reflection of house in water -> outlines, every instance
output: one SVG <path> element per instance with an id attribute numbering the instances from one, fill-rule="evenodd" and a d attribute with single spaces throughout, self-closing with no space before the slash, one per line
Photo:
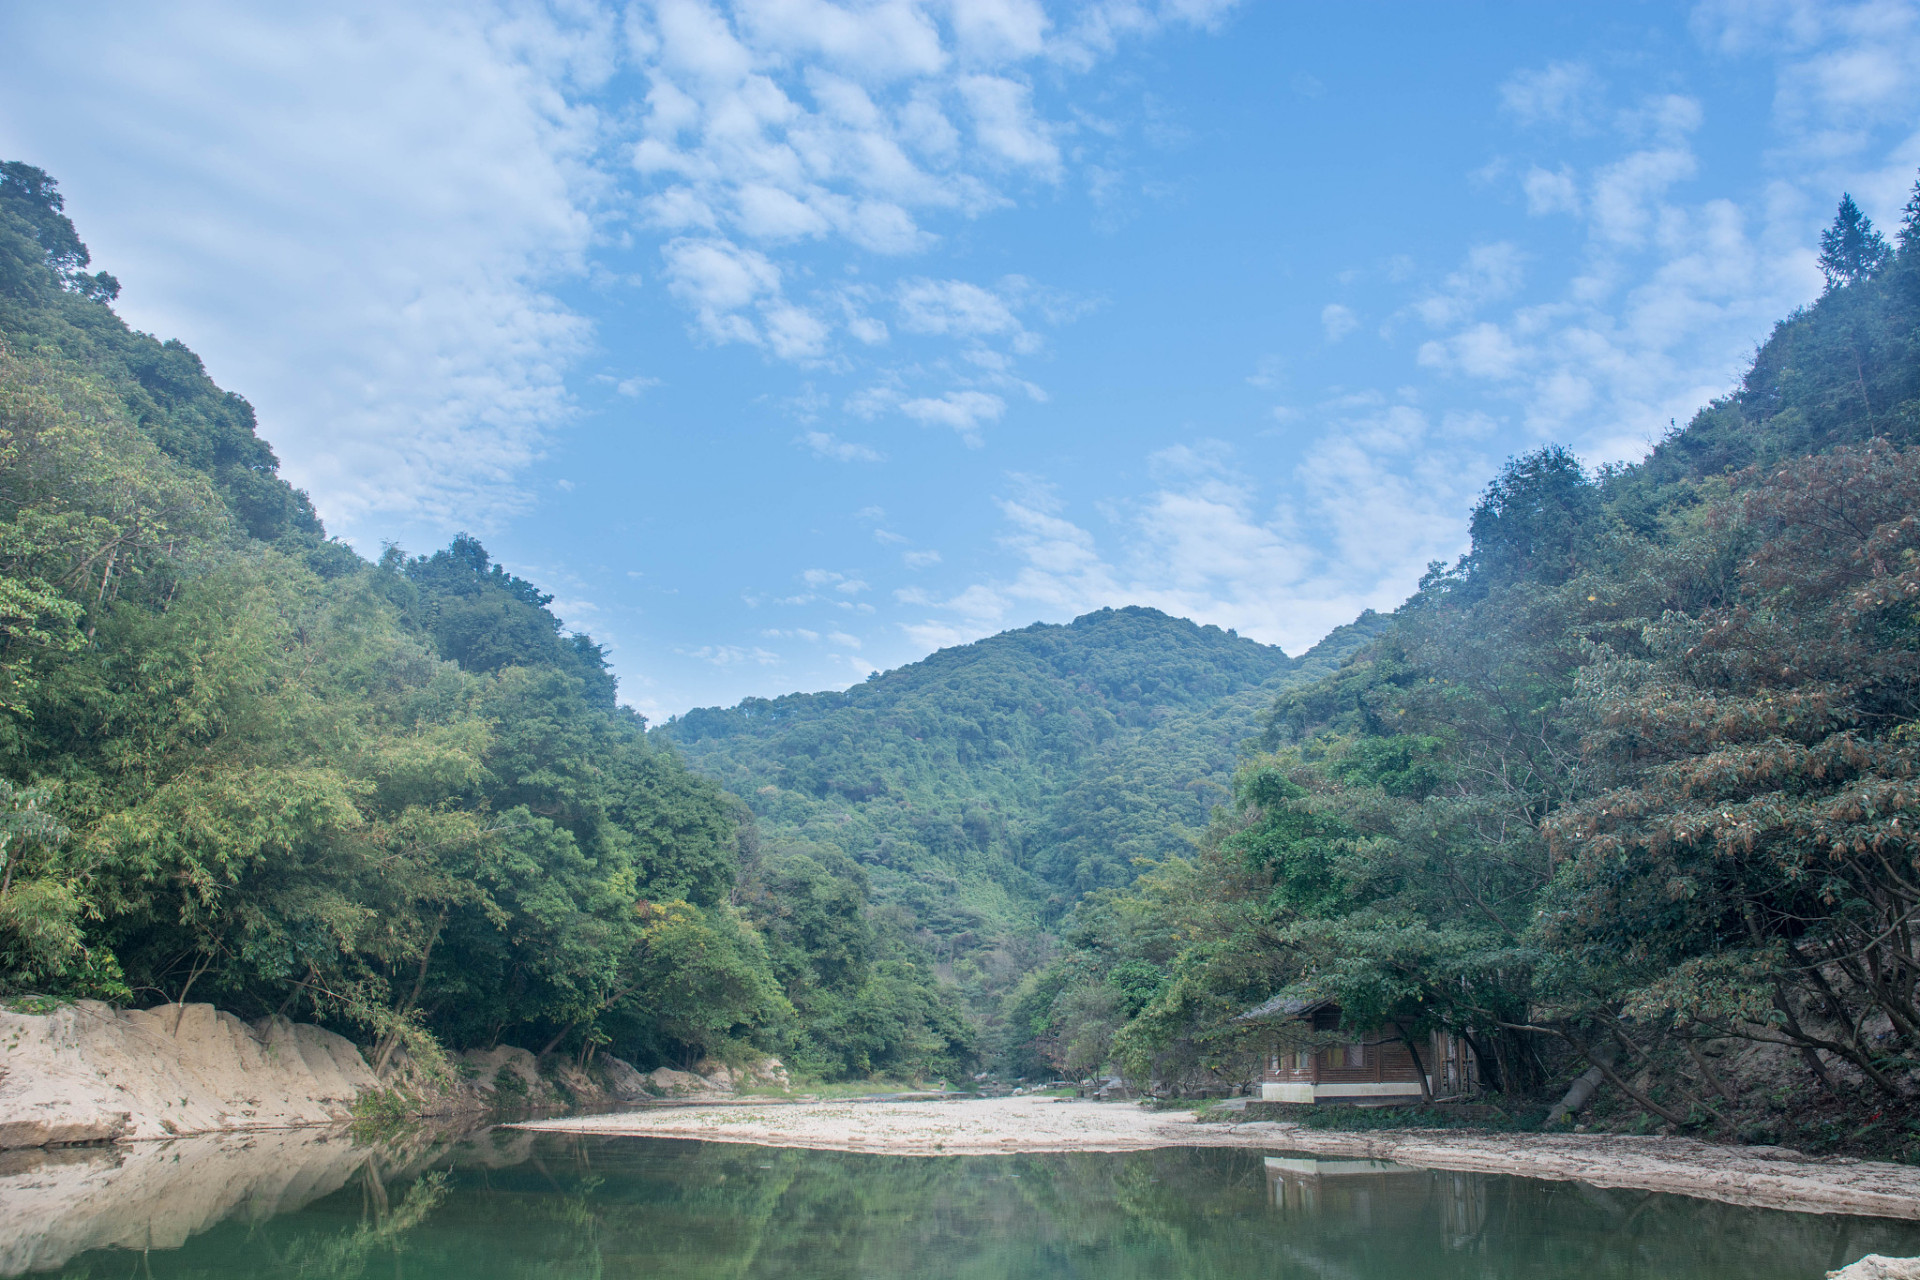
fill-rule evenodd
<path id="1" fill-rule="evenodd" d="M 1437 1210 L 1443 1239 L 1449 1248 L 1460 1248 L 1477 1237 L 1485 1226 L 1488 1208 L 1487 1175 L 1433 1171 L 1378 1160 L 1269 1156 L 1264 1161 L 1270 1201 L 1275 1208 L 1293 1214 L 1336 1217 L 1364 1229 L 1385 1229 L 1397 1224 L 1412 1228 Z"/>
<path id="2" fill-rule="evenodd" d="M 1465 1040 L 1445 1032 L 1435 1032 L 1422 1047 L 1419 1064 L 1399 1028 L 1391 1025 L 1353 1033 L 1345 1042 L 1326 1044 L 1327 1037 L 1341 1029 L 1341 1009 L 1331 1001 L 1277 997 L 1240 1016 L 1242 1021 L 1268 1023 L 1272 1026 L 1260 1096 L 1265 1102 L 1391 1104 L 1422 1101 L 1421 1072 L 1424 1067 L 1430 1092 L 1434 1098 L 1459 1097 L 1478 1088 L 1477 1062 Z"/>

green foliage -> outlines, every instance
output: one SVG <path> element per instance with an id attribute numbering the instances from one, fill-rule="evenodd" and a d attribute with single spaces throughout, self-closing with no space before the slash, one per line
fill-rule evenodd
<path id="1" fill-rule="evenodd" d="M 1818 263 L 1826 279 L 1829 290 L 1859 283 L 1878 273 L 1892 258 L 1892 249 L 1848 194 L 1843 194 L 1833 225 L 1822 233 Z"/>
<path id="2" fill-rule="evenodd" d="M 1077 901 L 1132 882 L 1141 867 L 1187 851 L 1228 791 L 1240 746 L 1277 690 L 1327 669 L 1378 629 L 1372 617 L 1341 631 L 1300 661 L 1268 646 L 1141 607 L 1091 613 L 1065 626 L 1038 625 L 935 654 L 842 693 L 800 695 L 690 712 L 655 732 L 748 801 L 769 844 L 859 872 L 875 905 L 876 956 L 949 975 L 993 1042 L 1005 998 L 1045 956 L 1049 931 Z M 788 984 L 805 1021 L 808 995 Z"/>
<path id="3" fill-rule="evenodd" d="M 1435 565 L 1386 630 L 1326 678 L 1282 693 L 1267 716 L 1262 753 L 1239 766 L 1232 801 L 1185 870 L 1171 860 L 1123 893 L 1085 900 L 1065 927 L 1067 947 L 1015 1002 L 1033 1052 L 1058 1065 L 1107 1061 L 1178 1086 L 1233 1065 L 1238 1011 L 1274 992 L 1336 1000 L 1349 1027 L 1447 1028 L 1471 1040 L 1486 1080 L 1522 1097 L 1543 1091 L 1587 1060 L 1632 1062 L 1626 1105 L 1668 1124 L 1717 1123 L 1734 1108 L 1697 1049 L 1752 1040 L 1789 1047 L 1821 1080 L 1909 1103 L 1920 1046 L 1920 953 L 1916 948 L 1915 722 L 1920 722 L 1920 533 L 1920 261 L 1909 233 L 1893 255 L 1849 200 L 1824 242 L 1832 289 L 1777 328 L 1735 395 L 1707 407 L 1638 466 L 1586 474 L 1568 451 L 1552 447 L 1509 462 L 1472 513 L 1473 550 L 1455 566 Z M 1165 972 L 1165 983 L 1135 1010 L 1112 997 L 1144 965 Z"/>
<path id="4" fill-rule="evenodd" d="M 543 592 L 500 569 L 470 536 L 423 558 L 391 550 L 374 566 L 326 537 L 303 497 L 283 483 L 244 401 L 213 386 L 190 351 L 131 332 L 111 310 L 110 277 L 83 275 L 89 258 L 44 172 L 0 165 L 0 991 L 141 1001 L 211 999 L 246 1016 L 291 1012 L 359 1034 L 383 1071 L 404 1050 L 415 1073 L 445 1072 L 444 1049 L 517 1040 L 533 1048 L 606 1044 L 647 1064 L 788 1047 L 801 1033 L 762 934 L 736 905 L 740 826 L 735 804 L 616 703 L 603 653 L 588 637 L 563 634 Z M 969 1044 L 923 969 L 868 964 L 862 880 L 795 866 L 782 891 L 807 880 L 824 914 L 781 939 L 783 964 L 852 1002 L 845 1039 L 807 1032 L 810 1052 L 878 1064 L 957 1061 Z"/>
<path id="5" fill-rule="evenodd" d="M 117 402 L 119 415 L 175 463 L 209 481 L 238 525 L 250 536 L 268 542 L 290 537 L 305 549 L 316 546 L 324 535 L 307 499 L 277 476 L 277 458 L 255 432 L 254 412 L 244 399 L 215 386 L 194 354 L 178 341 L 164 342 L 129 329 L 107 305 L 119 288 L 109 275 L 77 276 L 89 255 L 63 212 L 55 184 L 41 171 L 12 161 L 0 168 L 0 331 L 16 358 L 48 361 L 91 380 L 102 394 Z"/>

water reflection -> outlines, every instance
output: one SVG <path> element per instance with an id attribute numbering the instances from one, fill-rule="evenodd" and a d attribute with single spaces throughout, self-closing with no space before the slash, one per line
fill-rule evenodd
<path id="1" fill-rule="evenodd" d="M 0 1271 L 126 1277 L 130 1258 L 152 1276 L 390 1277 L 400 1280 L 539 1276 L 573 1278 L 842 1277 L 1248 1277 L 1635 1277 L 1805 1280 L 1868 1252 L 1920 1254 L 1920 1225 L 1745 1209 L 1665 1195 L 1603 1191 L 1589 1186 L 1234 1151 L 1174 1150 L 1124 1155 L 905 1158 L 637 1139 L 490 1132 L 418 1134 L 374 1144 L 311 1132 L 145 1145 L 53 1159 L 0 1173 Z"/>

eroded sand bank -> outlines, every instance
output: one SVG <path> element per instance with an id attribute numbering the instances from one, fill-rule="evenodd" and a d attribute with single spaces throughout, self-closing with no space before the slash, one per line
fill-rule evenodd
<path id="1" fill-rule="evenodd" d="M 1133 1104 L 1022 1097 L 944 1101 L 778 1103 L 654 1109 L 618 1114 L 530 1121 L 520 1127 L 541 1131 L 661 1137 L 916 1156 L 1070 1152 L 1120 1152 L 1174 1146 L 1228 1146 L 1383 1159 L 1421 1167 L 1580 1181 L 1599 1186 L 1671 1192 L 1745 1206 L 1920 1220 L 1920 1168 L 1840 1158 L 1812 1160 L 1782 1149 L 1723 1147 L 1677 1138 L 1594 1135 L 1511 1135 L 1420 1130 L 1335 1133 L 1270 1122 L 1239 1124 L 1198 1122 L 1187 1112 L 1154 1112 Z"/>

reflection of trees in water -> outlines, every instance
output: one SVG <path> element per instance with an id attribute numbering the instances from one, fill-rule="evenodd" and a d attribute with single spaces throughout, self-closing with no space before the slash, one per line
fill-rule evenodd
<path id="1" fill-rule="evenodd" d="M 1267 1159 L 1269 1203 L 1294 1229 L 1281 1244 L 1288 1257 L 1361 1261 L 1358 1275 L 1387 1274 L 1395 1257 L 1431 1276 L 1815 1276 L 1871 1251 L 1911 1253 L 1920 1248 L 1920 1226 L 1867 1219 L 1758 1211 L 1653 1192 L 1610 1190 L 1576 1182 L 1550 1182 L 1492 1175 L 1375 1166 L 1375 1162 Z"/>
<path id="2" fill-rule="evenodd" d="M 257 1274 L 443 1280 L 506 1276 L 566 1280 L 645 1275 L 650 1280 L 910 1275 L 939 1278 L 1097 1274 L 1122 1280 L 1169 1276 L 1482 1277 L 1807 1277 L 1868 1251 L 1920 1253 L 1920 1226 L 1749 1210 L 1675 1197 L 1482 1175 L 1384 1169 L 1355 1162 L 1272 1163 L 1257 1153 L 1183 1149 L 1115 1155 L 910 1158 L 764 1149 L 740 1145 L 543 1135 L 521 1150 L 495 1151 L 487 1142 L 446 1149 L 430 1172 L 396 1176 L 393 1164 L 369 1162 L 359 1179 L 297 1214 L 213 1229 L 174 1255 L 153 1254 L 154 1275 Z"/>
<path id="3" fill-rule="evenodd" d="M 401 1271 L 401 1257 L 409 1247 L 409 1235 L 446 1199 L 448 1172 L 432 1171 L 415 1178 L 405 1189 L 397 1205 L 391 1202 L 381 1175 L 377 1155 L 364 1165 L 360 1179 L 364 1206 L 362 1221 L 350 1232 L 316 1232 L 295 1238 L 277 1261 L 275 1273 L 302 1280 L 352 1280 L 367 1273 L 370 1262 L 380 1256 L 391 1256 L 396 1274 Z"/>

